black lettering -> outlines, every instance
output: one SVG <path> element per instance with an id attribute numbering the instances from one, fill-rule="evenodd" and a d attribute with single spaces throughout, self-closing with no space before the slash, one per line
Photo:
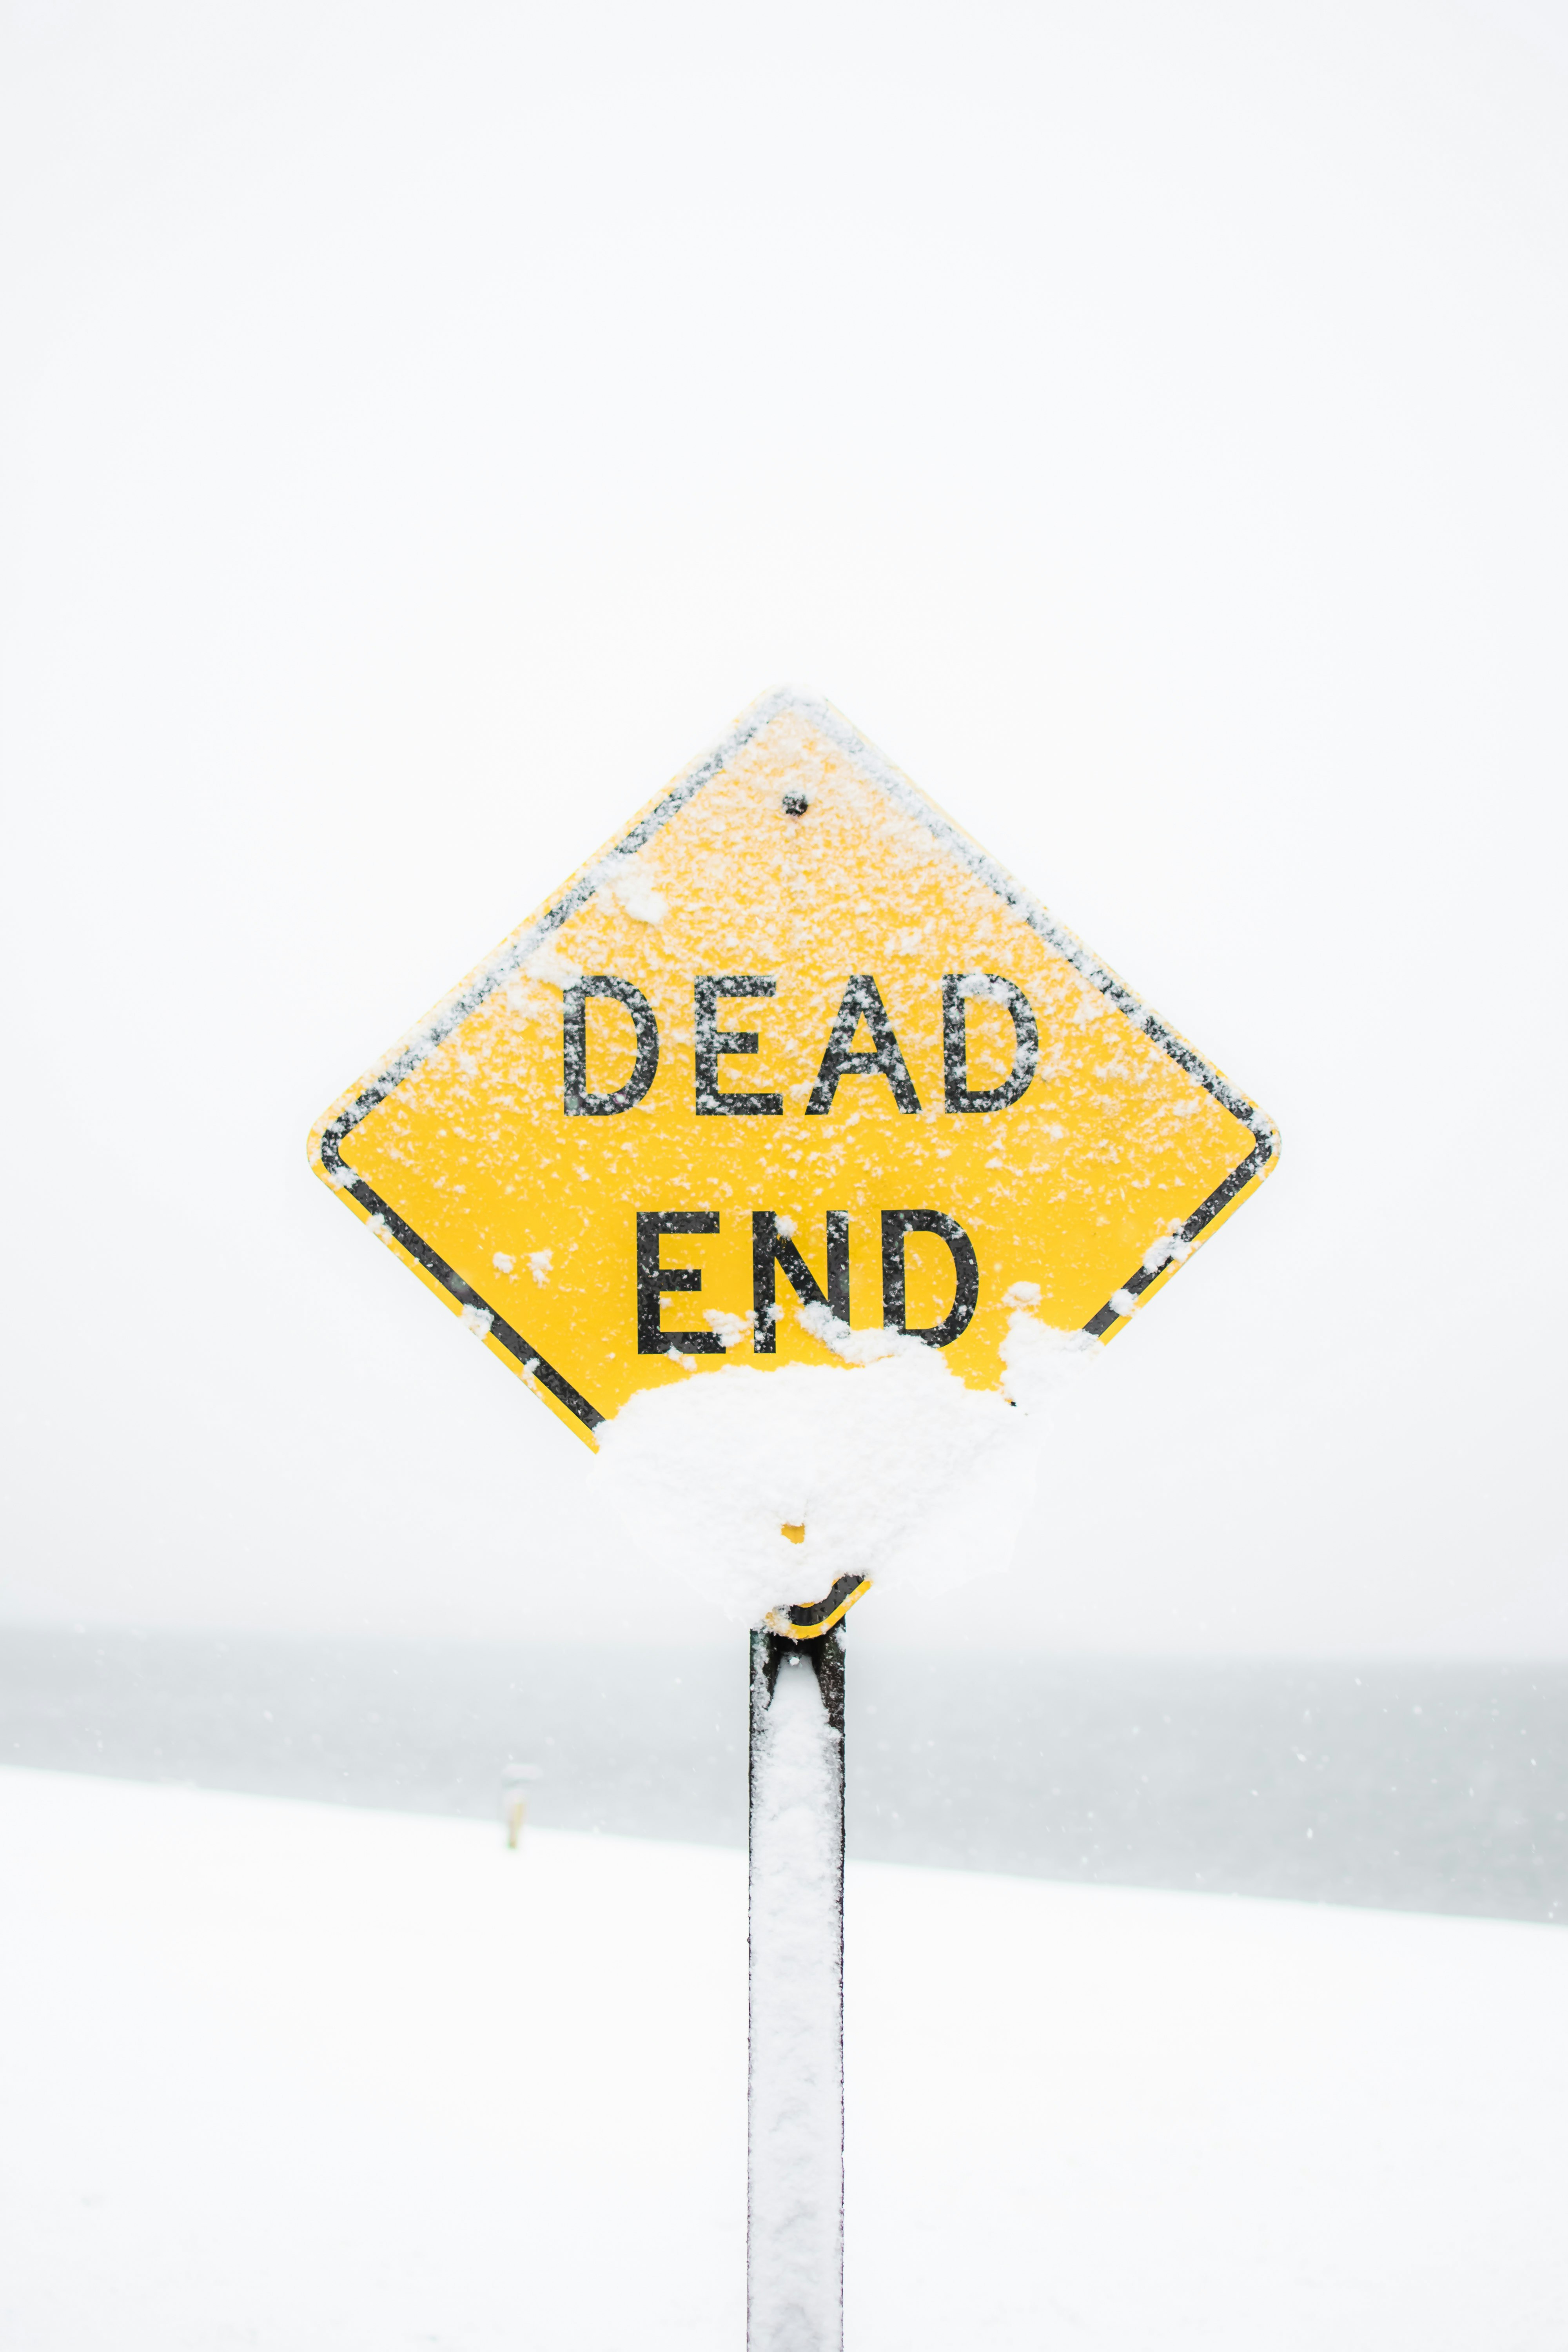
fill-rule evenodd
<path id="1" fill-rule="evenodd" d="M 637 1211 L 636 1221 L 637 1346 L 639 1354 L 722 1353 L 722 1342 L 717 1333 L 690 1331 L 665 1332 L 661 1327 L 661 1301 L 664 1293 L 701 1290 L 701 1273 L 695 1267 L 663 1267 L 660 1263 L 660 1237 L 664 1234 L 713 1234 L 720 1231 L 720 1213 L 707 1211 Z"/>
<path id="2" fill-rule="evenodd" d="M 919 1112 L 921 1104 L 873 975 L 852 975 L 847 984 L 826 1048 L 820 1071 L 806 1106 L 806 1115 L 825 1115 L 831 1109 L 839 1079 L 845 1076 L 881 1074 L 888 1078 L 898 1109 L 910 1116 Z M 862 1020 L 869 1030 L 873 1049 L 868 1053 L 852 1051 L 854 1039 Z"/>
<path id="3" fill-rule="evenodd" d="M 700 1115 L 783 1116 L 783 1095 L 764 1092 L 723 1094 L 720 1091 L 718 1065 L 720 1055 L 756 1055 L 760 1042 L 758 1032 L 720 1030 L 716 1025 L 719 1001 L 725 998 L 773 998 L 776 992 L 776 982 L 769 976 L 732 975 L 699 975 L 695 980 L 695 1109 Z"/>
<path id="4" fill-rule="evenodd" d="M 826 1212 L 826 1291 L 818 1285 L 794 1240 L 779 1231 L 777 1212 L 755 1211 L 752 1219 L 754 1349 L 757 1354 L 776 1352 L 775 1266 L 783 1272 L 802 1304 L 825 1306 L 841 1323 L 849 1322 L 849 1220 L 847 1213 Z"/>
<path id="5" fill-rule="evenodd" d="M 909 1332 L 906 1321 L 905 1239 L 910 1233 L 929 1233 L 943 1241 L 954 1260 L 955 1287 L 953 1305 L 947 1316 L 931 1327 L 914 1329 L 908 1334 L 937 1348 L 952 1345 L 967 1328 L 978 1305 L 979 1274 L 977 1256 L 970 1238 L 954 1218 L 929 1208 L 883 1211 L 881 1221 L 884 1328 Z"/>
<path id="6" fill-rule="evenodd" d="M 657 1021 L 647 998 L 632 983 L 613 976 L 601 974 L 584 977 L 563 990 L 563 1110 L 567 1117 L 610 1116 L 630 1109 L 647 1095 L 658 1073 L 658 1049 Z M 631 1015 L 636 1039 L 636 1056 L 632 1072 L 623 1086 L 608 1094 L 590 1093 L 587 1083 L 586 1003 L 589 998 L 609 999 L 624 1004 Z"/>
<path id="7" fill-rule="evenodd" d="M 988 1112 L 1004 1108 L 1021 1097 L 1035 1076 L 1038 1061 L 1039 1030 L 1032 1006 L 1019 986 L 1001 975 L 988 973 L 981 975 L 947 974 L 943 979 L 942 997 L 945 1106 L 949 1112 Z M 1000 991 L 1015 1027 L 1016 1045 L 1012 1073 L 1000 1086 L 972 1090 L 967 1085 L 967 1041 L 965 982 L 977 979 L 986 983 L 985 993 L 994 999 Z"/>

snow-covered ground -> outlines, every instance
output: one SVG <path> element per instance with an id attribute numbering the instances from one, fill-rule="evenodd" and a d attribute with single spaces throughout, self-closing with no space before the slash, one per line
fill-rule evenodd
<path id="1" fill-rule="evenodd" d="M 743 2343 L 745 1865 L 729 1852 L 541 1832 L 513 1856 L 487 1825 L 16 1770 L 0 1773 L 0 1995 L 6 2022 L 0 2116 L 0 2341 L 28 2352 L 706 2352 Z M 1104 2352 L 1560 2352 L 1568 2334 L 1568 1939 L 1555 1927 L 1082 1887 L 868 1864 L 849 1869 L 847 2328 L 851 2352 L 1104 2347 Z"/>

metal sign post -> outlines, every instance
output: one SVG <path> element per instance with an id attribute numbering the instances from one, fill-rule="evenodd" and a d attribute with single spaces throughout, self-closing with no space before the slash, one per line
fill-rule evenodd
<path id="1" fill-rule="evenodd" d="M 773 1612 L 751 1636 L 748 2166 L 748 2345 L 752 2352 L 841 2352 L 843 2290 L 843 1905 L 845 1843 L 844 1659 L 842 1620 L 871 1581 L 849 1573 L 819 1601 Z M 789 1524 L 782 1534 L 804 1544 L 805 1528 Z"/>
<path id="2" fill-rule="evenodd" d="M 842 1633 L 836 1627 L 815 1639 L 798 1640 L 764 1628 L 751 1636 L 747 2343 L 751 2352 L 840 2352 L 843 2340 L 843 2063 L 844 1655 Z"/>

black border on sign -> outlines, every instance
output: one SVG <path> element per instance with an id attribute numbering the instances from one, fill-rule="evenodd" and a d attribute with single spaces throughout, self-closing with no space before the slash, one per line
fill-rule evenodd
<path id="1" fill-rule="evenodd" d="M 1136 1301 L 1274 1160 L 1279 1144 L 1273 1123 L 1138 998 L 1064 926 L 898 771 L 824 698 L 785 687 L 759 698 L 721 741 L 697 761 L 533 922 L 506 943 L 413 1032 L 321 1136 L 321 1159 L 331 1183 L 352 1196 L 459 1305 L 489 1318 L 488 1335 L 590 1433 L 605 1418 L 341 1158 L 341 1146 L 354 1129 L 498 988 L 505 983 L 602 885 L 606 860 L 637 852 L 777 716 L 795 711 L 823 733 L 907 814 L 916 819 L 1184 1071 L 1254 1135 L 1253 1147 L 1200 1206 L 1174 1230 L 1167 1257 L 1153 1265 L 1141 1265 L 1082 1328 L 1087 1334 L 1102 1339 L 1131 1310 L 1116 1300 Z"/>

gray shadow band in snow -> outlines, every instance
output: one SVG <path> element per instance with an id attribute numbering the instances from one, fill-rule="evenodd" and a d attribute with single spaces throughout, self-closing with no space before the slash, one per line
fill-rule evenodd
<path id="1" fill-rule="evenodd" d="M 857 1653 L 851 1643 L 847 1732 L 849 1849 L 853 1856 L 1078 1880 L 1541 1920 L 1568 1917 L 1568 1665 L 1216 1663 Z M 409 1811 L 499 1819 L 500 1773 L 509 1762 L 542 1765 L 544 1777 L 529 1790 L 530 1818 L 547 1826 L 737 1845 L 744 1843 L 747 1734 L 746 1643 L 676 1653 L 607 1646 L 383 1643 L 12 1627 L 0 1633 L 0 1759 L 17 1764 Z"/>

